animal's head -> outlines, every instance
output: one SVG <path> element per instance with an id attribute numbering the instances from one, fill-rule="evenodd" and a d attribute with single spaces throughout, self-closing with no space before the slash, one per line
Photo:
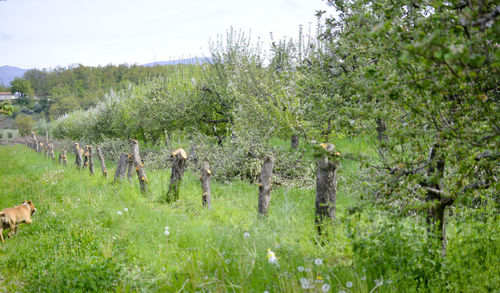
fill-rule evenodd
<path id="1" fill-rule="evenodd" d="M 31 200 L 27 201 L 24 201 L 23 204 L 27 204 L 29 207 L 31 211 L 31 214 L 34 214 L 36 211 L 36 209 L 34 205 Z"/>

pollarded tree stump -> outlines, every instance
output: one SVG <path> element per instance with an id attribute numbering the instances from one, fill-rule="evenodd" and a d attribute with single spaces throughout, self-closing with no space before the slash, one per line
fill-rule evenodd
<path id="1" fill-rule="evenodd" d="M 272 180 L 273 172 L 274 160 L 271 156 L 267 155 L 264 161 L 259 179 L 259 188 L 258 207 L 258 211 L 260 215 L 266 215 L 268 210 L 269 205 L 271 196 L 270 194 L 272 185 Z"/>
<path id="2" fill-rule="evenodd" d="M 334 145 L 331 144 L 321 143 L 316 154 L 318 158 L 317 166 L 316 195 L 315 221 L 319 235 L 322 235 L 322 227 L 327 219 L 330 220 L 335 220 L 336 212 L 336 202 L 337 180 L 337 168 L 339 164 L 339 160 L 338 159 L 340 155 L 335 149 Z"/>
<path id="3" fill-rule="evenodd" d="M 139 181 L 142 193 L 145 194 L 147 193 L 147 187 L 148 179 L 142 163 L 139 151 L 139 146 L 137 140 L 131 140 L 131 150 L 132 158 Z"/>
<path id="4" fill-rule="evenodd" d="M 32 146 L 33 149 L 37 152 L 38 152 L 38 143 L 35 133 L 32 131 L 31 133 L 33 141 Z"/>
<path id="5" fill-rule="evenodd" d="M 50 158 L 54 161 L 55 160 L 54 149 L 54 145 L 51 143 L 49 146 L 49 154 Z"/>
<path id="6" fill-rule="evenodd" d="M 119 158 L 119 161 L 118 161 L 116 170 L 114 178 L 114 182 L 121 181 L 125 175 L 126 169 L 127 168 L 128 154 L 126 153 L 122 153 Z"/>
<path id="7" fill-rule="evenodd" d="M 203 193 L 202 194 L 202 205 L 207 208 L 211 210 L 211 195 L 210 180 L 211 172 L 209 168 L 209 163 L 207 162 L 203 162 L 202 165 L 200 180 Z"/>
<path id="8" fill-rule="evenodd" d="M 108 176 L 108 172 L 106 166 L 104 157 L 101 150 L 100 146 L 96 146 L 97 154 L 98 157 L 100 162 L 102 172 L 104 177 L 107 178 Z"/>
<path id="9" fill-rule="evenodd" d="M 75 160 L 75 165 L 76 165 L 78 170 L 80 170 L 82 166 L 82 156 L 81 149 L 78 143 L 76 143 L 74 144 Z"/>
<path id="10" fill-rule="evenodd" d="M 87 147 L 88 151 L 88 155 L 89 169 L 89 173 L 92 175 L 94 175 L 94 169 L 93 154 L 93 150 L 92 146 L 89 146 Z"/>
<path id="11" fill-rule="evenodd" d="M 170 179 L 170 183 L 168 191 L 163 201 L 169 202 L 173 202 L 179 199 L 180 187 L 184 171 L 185 171 L 186 161 L 188 157 L 184 149 L 179 148 L 173 152 L 171 157 L 173 158 L 172 166 L 172 170 Z"/>

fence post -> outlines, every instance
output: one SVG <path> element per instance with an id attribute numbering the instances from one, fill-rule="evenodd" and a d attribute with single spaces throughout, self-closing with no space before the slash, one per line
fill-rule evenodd
<path id="1" fill-rule="evenodd" d="M 80 170 L 82 166 L 82 155 L 80 147 L 78 143 L 76 143 L 74 144 L 75 160 L 75 165 L 76 165 L 78 170 Z"/>
<path id="2" fill-rule="evenodd" d="M 141 191 L 143 194 L 147 193 L 147 189 L 148 177 L 147 179 L 146 173 L 143 167 L 144 167 L 141 161 L 141 157 L 140 157 L 138 141 L 133 139 L 131 141 L 131 151 L 133 163 L 140 183 Z"/>

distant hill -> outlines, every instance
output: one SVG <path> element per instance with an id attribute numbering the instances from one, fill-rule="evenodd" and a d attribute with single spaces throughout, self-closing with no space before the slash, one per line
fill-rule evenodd
<path id="1" fill-rule="evenodd" d="M 144 64 L 141 65 L 145 66 L 149 66 L 168 65 L 189 64 L 200 64 L 205 63 L 210 61 L 210 58 L 202 57 L 192 57 L 194 58 L 189 58 L 181 59 L 166 61 L 161 61 Z"/>
<path id="2" fill-rule="evenodd" d="M 27 70 L 28 72 L 28 69 L 24 69 L 16 67 L 6 65 L 4 66 L 0 66 L 0 84 L 2 84 L 5 86 L 9 86 L 11 81 L 12 81 L 17 77 L 22 77 Z"/>

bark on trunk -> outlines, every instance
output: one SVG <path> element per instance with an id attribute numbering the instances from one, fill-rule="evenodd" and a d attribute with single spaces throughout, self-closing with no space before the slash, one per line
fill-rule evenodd
<path id="1" fill-rule="evenodd" d="M 101 148 L 98 146 L 96 146 L 97 154 L 98 157 L 100 162 L 102 172 L 104 177 L 107 178 L 108 176 L 108 172 L 105 164 L 105 160 L 103 155 L 102 152 Z"/>
<path id="2" fill-rule="evenodd" d="M 121 181 L 125 175 L 126 169 L 127 168 L 128 154 L 126 153 L 122 153 L 119 158 L 119 161 L 117 162 L 117 166 L 114 178 L 114 182 Z"/>
<path id="3" fill-rule="evenodd" d="M 273 173 L 274 160 L 271 156 L 267 155 L 264 161 L 259 179 L 259 183 L 258 210 L 259 214 L 264 216 L 267 214 L 271 196 L 272 179 Z"/>
<path id="4" fill-rule="evenodd" d="M 75 163 L 76 165 L 78 170 L 80 170 L 82 166 L 82 156 L 81 149 L 78 143 L 75 143 L 74 145 L 75 159 Z"/>
<path id="5" fill-rule="evenodd" d="M 38 151 L 38 142 L 36 136 L 34 132 L 30 133 L 32 134 L 33 142 L 32 147 L 37 153 Z"/>
<path id="6" fill-rule="evenodd" d="M 133 163 L 135 167 L 140 184 L 142 194 L 146 194 L 148 190 L 147 189 L 148 181 L 145 170 L 144 171 L 143 165 L 141 161 L 139 150 L 139 146 L 137 140 L 131 140 L 131 152 L 133 160 Z"/>
<path id="7" fill-rule="evenodd" d="M 62 152 L 62 153 L 59 154 L 59 164 L 64 164 L 65 167 L 66 165 L 66 151 L 65 148 Z"/>
<path id="8" fill-rule="evenodd" d="M 331 161 L 325 153 L 318 161 L 317 166 L 316 195 L 316 200 L 315 221 L 319 235 L 322 235 L 322 226 L 327 218 L 329 220 L 334 220 L 336 215 L 336 202 L 337 180 L 337 173 L 338 161 Z M 328 144 L 325 149 L 333 148 L 333 145 Z"/>
<path id="9" fill-rule="evenodd" d="M 386 134 L 387 127 L 386 123 L 383 119 L 377 118 L 379 119 L 376 119 L 377 126 L 376 131 L 377 129 L 377 137 L 380 142 L 383 141 L 387 141 L 388 139 L 387 135 Z"/>
<path id="10" fill-rule="evenodd" d="M 296 149 L 299 145 L 299 136 L 297 135 L 292 135 L 291 138 L 291 147 L 292 149 Z"/>
<path id="11" fill-rule="evenodd" d="M 55 160 L 54 149 L 54 145 L 51 143 L 49 146 L 49 157 L 53 160 Z"/>
<path id="12" fill-rule="evenodd" d="M 211 210 L 211 193 L 210 180 L 211 172 L 209 168 L 209 163 L 207 162 L 203 162 L 202 165 L 201 176 L 200 178 L 202 190 L 203 191 L 202 198 L 202 205 L 207 208 Z"/>
<path id="13" fill-rule="evenodd" d="M 134 166 L 133 154 L 129 154 L 128 161 L 128 167 L 127 176 L 129 183 L 132 183 L 132 179 L 134 170 L 135 169 Z"/>
<path id="14" fill-rule="evenodd" d="M 92 146 L 88 146 L 88 153 L 89 169 L 89 173 L 92 175 L 94 175 L 94 169 L 93 154 L 93 150 Z"/>
<path id="15" fill-rule="evenodd" d="M 166 195 L 165 202 L 173 202 L 179 199 L 180 187 L 183 175 L 185 168 L 187 157 L 187 153 L 181 148 L 179 148 L 172 153 L 173 160 L 172 165 L 172 169 L 170 181 L 169 189 Z"/>

